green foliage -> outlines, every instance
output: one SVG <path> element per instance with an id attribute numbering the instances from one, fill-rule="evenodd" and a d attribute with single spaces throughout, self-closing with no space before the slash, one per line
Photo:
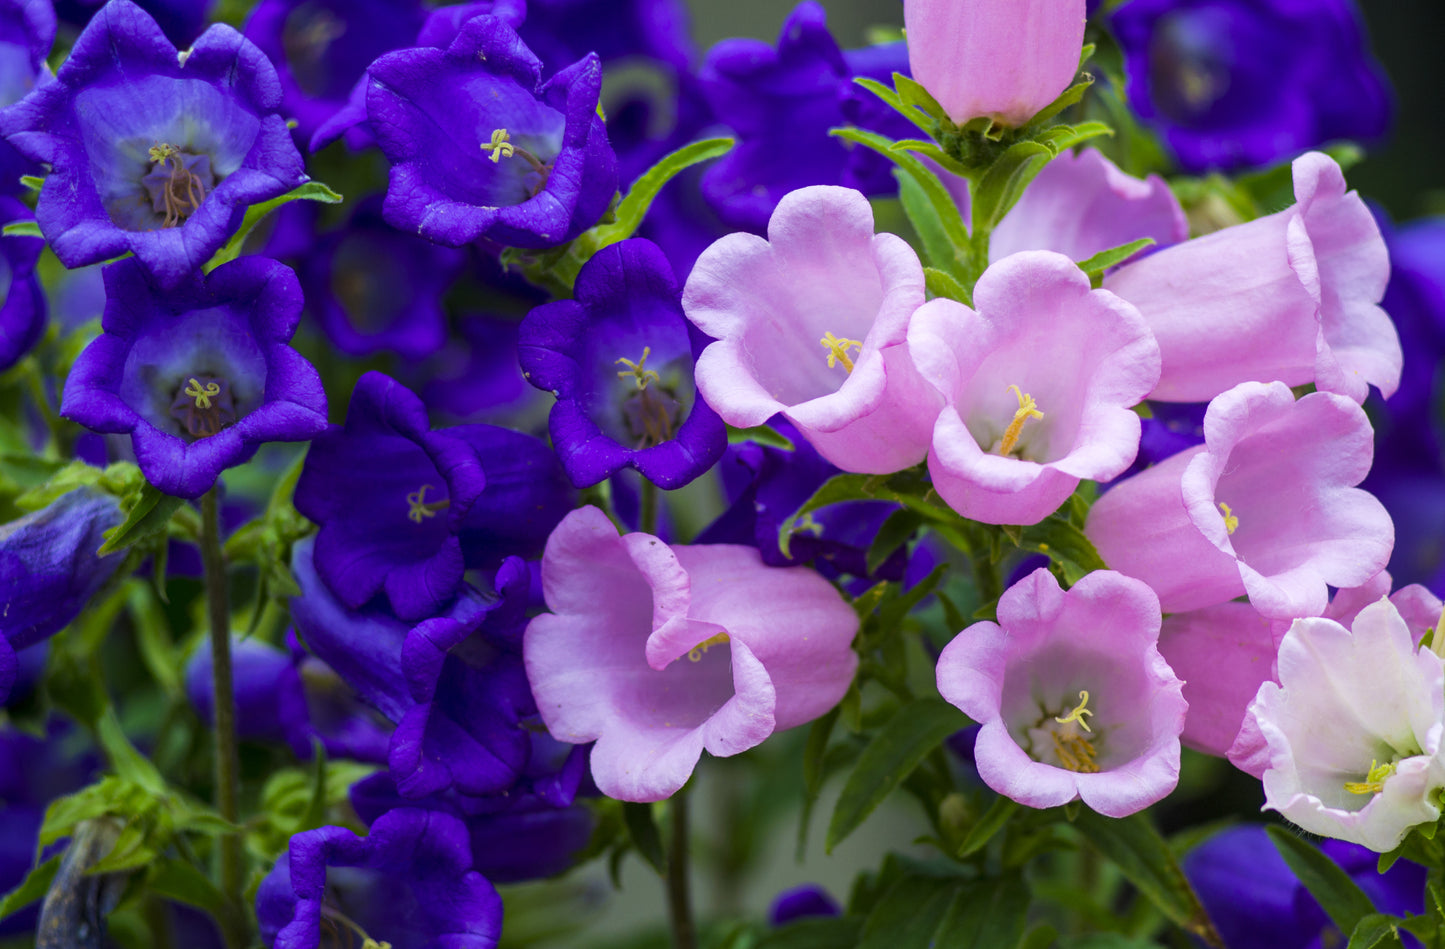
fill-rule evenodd
<path id="1" fill-rule="evenodd" d="M 204 266 L 204 271 L 208 273 L 217 267 L 239 257 L 245 242 L 252 232 L 269 213 L 285 204 L 298 200 L 306 200 L 329 204 L 340 204 L 344 198 L 320 181 L 308 181 L 291 191 L 274 199 L 249 207 L 245 213 L 240 228 L 213 256 Z"/>
<path id="2" fill-rule="evenodd" d="M 1321 905 L 1341 932 L 1354 933 L 1363 920 L 1375 914 L 1376 910 L 1369 898 L 1340 866 L 1312 845 L 1283 828 L 1276 826 L 1269 826 L 1267 833 L 1289 868 Z"/>
<path id="3" fill-rule="evenodd" d="M 126 520 L 120 525 L 105 532 L 105 540 L 96 553 L 102 556 L 118 551 L 147 540 L 167 530 L 171 517 L 186 503 L 184 499 L 165 494 L 147 482 L 129 498 Z"/>

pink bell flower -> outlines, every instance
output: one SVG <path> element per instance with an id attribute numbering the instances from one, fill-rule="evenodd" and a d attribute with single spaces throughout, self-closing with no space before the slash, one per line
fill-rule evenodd
<path id="1" fill-rule="evenodd" d="M 989 116 L 1001 125 L 1020 126 L 1059 96 L 1074 78 L 1082 51 L 1086 0 L 904 0 L 904 17 L 911 75 L 931 93 L 955 124 L 962 125 L 977 117 Z"/>
<path id="2" fill-rule="evenodd" d="M 1206 401 L 1242 381 L 1281 381 L 1290 386 L 1313 383 L 1322 391 L 1338 393 L 1362 404 L 1372 383 L 1388 398 L 1400 383 L 1402 353 L 1398 335 L 1387 314 L 1379 307 L 1389 276 L 1389 259 L 1378 225 L 1358 195 L 1347 191 L 1341 168 L 1324 153 L 1310 152 L 1293 163 L 1295 205 L 1280 212 L 1177 245 L 1120 268 L 1103 285 L 1139 308 L 1159 341 L 1163 359 L 1162 379 L 1150 398 L 1165 401 Z"/>
<path id="3" fill-rule="evenodd" d="M 1135 308 L 1104 290 L 1091 290 L 1088 278 L 1067 257 L 1047 251 L 1018 253 L 990 267 L 977 282 L 973 309 L 943 297 L 926 303 L 913 317 L 908 332 L 909 348 L 922 376 L 942 393 L 945 403 L 936 416 L 928 463 L 935 491 L 956 511 L 969 519 L 996 524 L 1034 524 L 1048 516 L 1073 492 L 1081 479 L 1107 480 L 1123 472 L 1135 459 L 1142 425 L 1132 409 L 1155 384 L 1159 370 L 1158 348 Z"/>
<path id="4" fill-rule="evenodd" d="M 690 321 L 717 341 L 708 345 L 695 365 L 696 386 L 708 403 L 728 424 L 745 428 L 759 425 L 781 412 L 826 459 L 848 472 L 891 473 L 923 461 L 941 398 L 916 372 L 905 344 L 908 320 L 924 300 L 924 277 L 918 257 L 907 243 L 893 234 L 874 234 L 872 209 L 861 192 L 833 186 L 813 186 L 786 194 L 770 219 L 767 239 L 743 232 L 727 235 L 702 252 L 685 286 L 682 305 Z"/>
<path id="5" fill-rule="evenodd" d="M 1040 568 L 1005 591 L 998 605 L 998 622 L 980 622 L 964 630 L 944 648 L 937 665 L 937 685 L 942 696 L 980 724 L 974 757 L 981 780 L 999 793 L 1030 807 L 1048 808 L 1079 799 L 1100 814 L 1122 818 L 1163 799 L 1178 784 L 1181 734 L 1187 710 L 1180 683 L 1157 649 L 1161 618 L 1157 599 L 1145 584 L 1111 571 L 1093 571 L 1065 593 L 1048 569 Z"/>
<path id="6" fill-rule="evenodd" d="M 1279 683 L 1265 681 L 1248 710 L 1245 726 L 1260 735 L 1265 808 L 1275 810 L 1308 832 L 1353 842 L 1383 853 L 1399 845 L 1411 827 L 1439 819 L 1438 793 L 1445 788 L 1445 763 L 1439 755 L 1445 710 L 1445 668 L 1439 655 L 1415 646 L 1409 626 L 1393 603 L 1383 598 L 1360 610 L 1349 629 L 1329 618 L 1296 619 L 1281 643 L 1278 658 Z"/>
<path id="7" fill-rule="evenodd" d="M 1265 681 L 1278 681 L 1276 654 L 1293 620 L 1265 618 L 1249 603 L 1231 601 L 1192 611 L 1172 614 L 1164 618 L 1159 647 L 1167 662 L 1185 682 L 1184 695 L 1190 706 L 1182 738 L 1185 745 L 1215 756 L 1228 756 L 1242 768 L 1259 777 L 1263 769 L 1246 766 L 1258 743 L 1240 730 L 1248 707 Z M 1348 626 L 1361 609 L 1387 595 L 1404 617 L 1415 641 L 1439 621 L 1443 604 L 1432 593 L 1415 583 L 1390 594 L 1391 576 L 1383 570 L 1359 587 L 1337 591 L 1322 616 Z"/>
<path id="8" fill-rule="evenodd" d="M 1328 601 L 1327 586 L 1358 587 L 1385 568 L 1393 546 L 1394 526 L 1381 502 L 1356 486 L 1366 475 L 1373 459 L 1373 432 L 1364 410 L 1344 396 L 1316 391 L 1297 400 L 1285 384 L 1248 382 L 1232 388 L 1212 401 L 1204 419 L 1205 444 L 1180 453 L 1114 486 L 1092 506 L 1084 531 L 1110 567 L 1149 583 L 1167 613 L 1201 609 L 1247 594 L 1253 607 L 1269 619 L 1322 615 Z"/>
<path id="9" fill-rule="evenodd" d="M 811 569 L 766 567 L 755 548 L 731 545 L 670 546 L 646 532 L 621 536 L 600 509 L 586 506 L 569 514 L 551 534 L 542 561 L 543 594 L 551 612 L 533 618 L 524 633 L 524 663 L 541 717 L 554 738 L 571 743 L 597 742 L 591 754 L 592 777 L 603 793 L 624 801 L 649 802 L 667 799 L 687 782 L 703 750 L 728 757 L 757 745 L 774 732 L 814 719 L 840 702 L 859 662 L 850 645 L 859 620 L 834 587 Z"/>

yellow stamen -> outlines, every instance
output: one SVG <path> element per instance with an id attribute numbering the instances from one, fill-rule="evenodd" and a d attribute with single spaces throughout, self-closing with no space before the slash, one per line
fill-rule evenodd
<path id="1" fill-rule="evenodd" d="M 703 655 L 713 646 L 722 644 L 730 641 L 729 635 L 724 632 L 716 635 L 700 643 L 688 652 L 688 659 L 692 662 L 696 662 L 700 661 Z"/>
<path id="2" fill-rule="evenodd" d="M 649 382 L 660 382 L 661 378 L 658 372 L 645 368 L 646 361 L 650 354 L 650 347 L 645 346 L 640 360 L 634 362 L 626 358 L 619 358 L 613 363 L 627 365 L 628 369 L 617 373 L 618 378 L 625 380 L 630 378 L 634 380 L 639 391 L 645 390 Z"/>
<path id="3" fill-rule="evenodd" d="M 441 500 L 428 503 L 425 499 L 427 490 L 433 487 L 428 484 L 424 484 L 416 491 L 405 496 L 409 506 L 408 518 L 419 525 L 427 518 L 435 516 L 437 512 L 449 507 L 449 500 Z"/>
<path id="4" fill-rule="evenodd" d="M 1014 392 L 1018 400 L 1019 405 L 1000 442 L 999 454 L 1005 456 L 1011 454 L 1016 446 L 1025 422 L 1029 419 L 1044 419 L 1044 414 L 1037 407 L 1037 403 L 1031 395 L 1022 392 L 1018 385 L 1009 385 L 1006 390 Z"/>
<path id="5" fill-rule="evenodd" d="M 215 382 L 208 383 L 203 386 L 198 379 L 191 377 L 182 393 L 193 398 L 197 409 L 210 409 L 212 405 L 211 399 L 219 395 L 221 388 L 219 384 Z"/>
<path id="6" fill-rule="evenodd" d="M 151 163 L 160 163 L 165 161 L 178 153 L 179 150 L 174 146 L 166 143 L 159 143 L 148 148 L 148 158 Z"/>
<path id="7" fill-rule="evenodd" d="M 1363 782 L 1346 782 L 1343 786 L 1347 792 L 1360 795 L 1367 794 L 1376 794 L 1383 791 L 1385 781 L 1396 771 L 1396 764 L 1392 762 L 1380 765 L 1374 758 Z"/>
<path id="8" fill-rule="evenodd" d="M 1092 744 L 1081 735 L 1062 736 L 1055 731 L 1052 735 L 1055 752 L 1064 768 L 1075 773 L 1097 773 L 1099 768 L 1095 761 L 1096 752 Z"/>
<path id="9" fill-rule="evenodd" d="M 1067 724 L 1075 722 L 1087 732 L 1091 732 L 1091 728 L 1082 716 L 1092 716 L 1094 713 L 1086 707 L 1089 700 L 1089 693 L 1086 689 L 1079 692 L 1080 703 L 1064 717 L 1055 717 L 1055 721 L 1061 724 Z"/>
<path id="10" fill-rule="evenodd" d="M 502 157 L 512 157 L 516 151 L 515 146 L 510 143 L 510 137 L 508 132 L 504 127 L 492 130 L 490 142 L 479 146 L 483 151 L 490 153 L 490 160 L 498 164 Z"/>
<path id="11" fill-rule="evenodd" d="M 1228 504 L 1220 501 L 1218 505 L 1221 510 L 1223 515 L 1227 533 L 1232 536 L 1238 528 L 1239 524 L 1239 518 L 1233 514 Z"/>
<path id="12" fill-rule="evenodd" d="M 862 341 L 836 337 L 830 330 L 819 342 L 821 346 L 828 350 L 827 357 L 828 368 L 832 368 L 841 363 L 847 372 L 851 373 L 854 368 L 854 362 L 847 352 L 851 348 L 855 348 L 861 351 Z"/>

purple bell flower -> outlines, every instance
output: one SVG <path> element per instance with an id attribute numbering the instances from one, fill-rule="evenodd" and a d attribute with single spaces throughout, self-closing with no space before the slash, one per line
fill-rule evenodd
<path id="1" fill-rule="evenodd" d="M 400 229 L 449 246 L 459 246 L 481 238 L 517 247 L 542 248 L 564 243 L 597 221 L 613 199 L 617 184 L 616 161 L 597 111 L 602 71 L 597 56 L 588 56 L 541 83 L 542 64 L 503 19 L 482 15 L 467 21 L 448 48 L 418 47 L 390 52 L 372 65 L 366 100 L 371 128 L 392 166 L 384 209 L 386 220 Z"/>
<path id="2" fill-rule="evenodd" d="M 205 28 L 212 7 L 216 6 L 217 0 L 138 0 L 138 6 L 157 21 L 158 25 L 179 48 L 189 47 Z M 84 28 L 107 0 L 56 0 L 54 6 L 56 14 L 62 22 L 78 30 Z"/>
<path id="3" fill-rule="evenodd" d="M 0 236 L 0 301 L 0 373 L 9 369 L 29 352 L 43 335 L 46 326 L 47 308 L 46 297 L 34 269 L 45 242 L 39 238 L 19 236 Z M 19 200 L 0 194 L 0 219 L 6 222 L 32 218 L 31 212 Z"/>
<path id="4" fill-rule="evenodd" d="M 244 34 L 268 55 L 277 68 L 285 111 L 297 121 L 297 132 L 305 142 L 319 126 L 344 106 L 368 66 L 379 56 L 410 42 L 420 29 L 427 12 L 420 0 L 261 0 L 246 21 Z"/>
<path id="5" fill-rule="evenodd" d="M 1183 169 L 1191 173 L 1265 166 L 1337 139 L 1378 139 L 1388 130 L 1391 114 L 1390 92 L 1379 67 L 1368 52 L 1359 15 L 1349 0 L 1133 0 L 1112 15 L 1111 25 L 1124 51 L 1129 102 L 1138 115 L 1161 132 Z"/>
<path id="6" fill-rule="evenodd" d="M 776 50 L 755 39 L 728 39 L 711 49 L 700 72 L 705 94 L 718 118 L 733 129 L 739 144 L 703 174 L 702 191 L 721 218 L 732 226 L 763 234 L 773 211 L 784 194 L 809 185 L 840 185 L 873 194 L 896 193 L 891 163 L 866 149 L 851 147 L 828 135 L 828 129 L 854 122 L 895 137 L 907 137 L 912 126 L 851 80 L 861 74 L 890 84 L 892 71 L 908 73 L 907 52 L 903 42 L 843 53 L 828 30 L 823 8 L 810 0 L 797 6 L 782 27 Z"/>
<path id="7" fill-rule="evenodd" d="M 79 356 L 67 380 L 61 405 L 61 414 L 96 432 L 130 435 L 138 463 L 149 482 L 167 494 L 196 499 L 214 486 L 222 470 L 246 462 L 264 441 L 305 441 L 325 430 L 326 398 L 316 369 L 288 345 L 300 316 L 301 296 L 295 275 L 282 264 L 261 257 L 242 257 L 203 276 L 194 275 L 167 293 L 148 282 L 143 265 L 137 260 L 121 260 L 104 269 L 107 297 L 102 334 Z"/>
<path id="8" fill-rule="evenodd" d="M 1228 949 L 1316 949 L 1345 941 L 1325 912 L 1285 864 L 1261 824 L 1249 824 L 1222 831 L 1191 851 L 1183 862 L 1183 868 Z M 1376 872 L 1377 854 L 1361 846 L 1336 840 L 1323 840 L 1319 848 L 1344 869 L 1367 894 L 1380 912 L 1399 915 L 1418 914 L 1424 910 L 1425 867 L 1401 860 L 1383 875 Z"/>
<path id="9" fill-rule="evenodd" d="M 379 196 L 359 203 L 344 226 L 322 236 L 302 262 L 300 274 L 308 304 L 329 339 L 343 353 L 358 356 L 390 351 L 408 359 L 421 359 L 440 349 L 446 340 L 446 315 L 441 298 L 465 266 L 465 254 L 398 231 L 383 221 Z"/>
<path id="10" fill-rule="evenodd" d="M 689 35 L 688 5 L 677 0 L 528 0 L 526 19 L 519 31 L 525 43 L 550 67 L 558 68 L 594 52 L 605 62 L 640 57 L 657 61 L 679 72 L 686 71 L 696 53 Z"/>
<path id="11" fill-rule="evenodd" d="M 552 440 L 569 478 L 578 488 L 596 484 L 625 467 L 632 467 L 661 488 L 674 489 L 690 482 L 717 463 L 727 444 L 724 424 L 696 391 L 691 374 L 695 355 L 708 340 L 692 328 L 683 313 L 677 282 L 662 250 L 647 240 L 631 239 L 601 249 L 582 268 L 576 282 L 575 299 L 552 302 L 535 309 L 522 321 L 518 349 L 524 374 L 532 384 L 557 396 L 548 422 Z"/>
<path id="12" fill-rule="evenodd" d="M 103 533 L 125 520 L 116 498 L 84 487 L 66 493 L 46 507 L 0 526 L 0 703 L 6 700 L 19 672 L 18 651 L 41 642 L 71 622 L 118 568 L 124 557 L 114 554 L 101 558 L 95 553 L 103 542 Z"/>
<path id="13" fill-rule="evenodd" d="M 330 826 L 298 834 L 258 889 L 256 909 L 263 941 L 274 949 L 318 949 L 323 945 L 360 943 L 370 940 L 419 949 L 491 949 L 497 944 L 502 924 L 502 901 L 490 883 L 475 868 L 465 826 L 455 816 L 436 810 L 399 809 L 383 815 L 371 826 L 369 835 L 361 839 L 345 828 Z"/>
<path id="14" fill-rule="evenodd" d="M 50 80 L 49 70 L 45 63 L 56 35 L 56 16 L 48 0 L 0 0 L 0 111 L 23 99 L 38 83 Z M 23 156 L 7 143 L 0 141 L 0 195 L 18 195 L 24 190 L 18 179 L 22 175 L 42 173 L 36 164 Z M 0 352 L 0 366 L 4 365 L 2 352 Z M 4 213 L 10 214 L 8 206 Z"/>
<path id="15" fill-rule="evenodd" d="M 196 272 L 238 228 L 248 206 L 280 196 L 308 180 L 282 117 L 275 112 L 282 94 L 274 69 L 263 53 L 233 29 L 220 24 L 209 29 L 182 55 L 149 16 L 129 0 L 111 0 L 90 22 L 56 76 L 0 115 L 0 130 L 25 157 L 52 166 L 35 209 L 40 228 L 63 263 L 72 268 L 133 253 L 163 287 L 174 287 Z"/>
<path id="16" fill-rule="evenodd" d="M 779 893 L 772 903 L 769 912 L 769 922 L 773 927 L 781 926 L 796 919 L 810 917 L 833 917 L 841 915 L 841 909 L 836 900 L 822 887 L 812 884 L 805 884 Z"/>

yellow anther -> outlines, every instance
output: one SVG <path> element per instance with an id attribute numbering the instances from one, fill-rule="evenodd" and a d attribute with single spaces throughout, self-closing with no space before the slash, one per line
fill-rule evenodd
<path id="1" fill-rule="evenodd" d="M 425 499 L 426 491 L 433 487 L 428 484 L 424 484 L 416 491 L 405 496 L 409 506 L 408 518 L 419 525 L 427 518 L 433 517 L 439 511 L 449 507 L 449 500 L 441 500 L 428 503 Z"/>
<path id="2" fill-rule="evenodd" d="M 1097 773 L 1099 768 L 1095 760 L 1097 754 L 1091 742 L 1080 735 L 1062 736 L 1054 732 L 1052 738 L 1055 753 L 1064 768 L 1075 773 Z"/>
<path id="3" fill-rule="evenodd" d="M 1239 517 L 1233 514 L 1229 505 L 1223 502 L 1219 502 L 1218 505 L 1223 515 L 1227 533 L 1232 536 L 1238 528 L 1239 524 Z"/>
<path id="4" fill-rule="evenodd" d="M 730 641 L 729 635 L 724 632 L 716 635 L 700 643 L 688 652 L 688 659 L 692 662 L 696 662 L 700 661 L 704 654 L 713 646 L 722 644 Z"/>
<path id="5" fill-rule="evenodd" d="M 148 148 L 148 158 L 151 163 L 161 163 L 179 153 L 179 149 L 175 146 L 165 143 L 159 143 Z"/>
<path id="6" fill-rule="evenodd" d="M 1079 692 L 1080 700 L 1079 704 L 1065 716 L 1053 719 L 1060 724 L 1068 724 L 1074 721 L 1087 732 L 1091 732 L 1091 728 L 1082 716 L 1092 716 L 1094 713 L 1086 707 L 1089 700 L 1089 693 L 1086 689 Z"/>
<path id="7" fill-rule="evenodd" d="M 515 146 L 510 143 L 510 135 L 504 127 L 492 130 L 490 143 L 480 144 L 482 151 L 490 153 L 490 160 L 498 164 L 502 157 L 512 157 L 516 151 Z"/>
<path id="8" fill-rule="evenodd" d="M 1382 792 L 1384 788 L 1384 782 L 1396 771 L 1396 764 L 1392 762 L 1380 765 L 1373 758 L 1371 765 L 1364 782 L 1346 782 L 1343 786 L 1346 791 L 1353 794 L 1376 794 Z"/>
<path id="9" fill-rule="evenodd" d="M 211 399 L 219 395 L 221 388 L 219 384 L 215 382 L 208 383 L 203 386 L 198 379 L 191 377 L 183 391 L 185 395 L 192 397 L 196 408 L 201 409 L 210 409 L 212 405 Z"/>
<path id="10" fill-rule="evenodd" d="M 854 362 L 847 352 L 851 348 L 855 348 L 861 351 L 862 341 L 837 337 L 830 330 L 819 342 L 821 346 L 828 350 L 827 357 L 828 368 L 832 368 L 841 363 L 847 372 L 851 373 L 854 368 Z"/>
<path id="11" fill-rule="evenodd" d="M 646 368 L 646 361 L 650 354 L 650 347 L 645 346 L 640 359 L 635 362 L 626 358 L 618 358 L 614 363 L 626 365 L 628 369 L 617 373 L 618 378 L 625 380 L 630 378 L 634 380 L 639 391 L 645 390 L 649 382 L 660 382 L 661 378 L 658 372 Z"/>
<path id="12" fill-rule="evenodd" d="M 1009 385 L 1006 391 L 1015 392 L 1019 405 L 1000 442 L 999 454 L 1006 456 L 1012 453 L 1017 444 L 1025 422 L 1029 419 L 1044 419 L 1044 414 L 1038 408 L 1036 402 L 1032 396 L 1021 391 L 1018 385 Z"/>

